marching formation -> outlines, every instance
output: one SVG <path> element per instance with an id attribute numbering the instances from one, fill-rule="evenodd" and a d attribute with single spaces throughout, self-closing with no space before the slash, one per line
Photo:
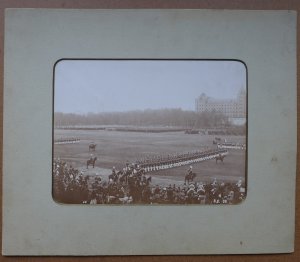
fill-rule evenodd
<path id="1" fill-rule="evenodd" d="M 68 144 L 79 143 L 80 141 L 80 139 L 78 138 L 72 137 L 70 138 L 59 138 L 54 140 L 54 144 Z"/>
<path id="2" fill-rule="evenodd" d="M 168 154 L 167 156 L 161 155 L 147 158 L 137 161 L 137 164 L 145 170 L 145 172 L 156 171 L 188 165 L 199 162 L 220 157 L 223 159 L 229 152 L 225 149 L 219 149 L 217 150 L 195 151 L 191 152 L 176 154 Z"/>
<path id="3" fill-rule="evenodd" d="M 246 149 L 246 145 L 244 144 L 237 143 L 233 143 L 227 142 L 228 143 L 217 144 L 217 148 L 220 149 L 240 149 L 244 150 Z"/>

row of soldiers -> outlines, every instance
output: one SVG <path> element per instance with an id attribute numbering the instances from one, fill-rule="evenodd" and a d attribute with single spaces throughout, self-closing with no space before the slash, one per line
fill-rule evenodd
<path id="1" fill-rule="evenodd" d="M 146 162 L 146 163 L 138 161 L 136 162 L 147 172 L 161 170 L 167 169 L 175 167 L 179 167 L 184 165 L 188 165 L 206 160 L 212 159 L 220 155 L 225 155 L 229 152 L 225 149 L 218 149 L 218 150 L 196 151 L 191 153 L 181 154 L 175 157 L 171 158 L 159 159 L 155 161 L 157 162 Z"/>
<path id="2" fill-rule="evenodd" d="M 76 143 L 80 142 L 80 139 L 75 137 L 70 137 L 68 138 L 58 138 L 54 140 L 54 144 L 67 144 Z"/>
<path id="3" fill-rule="evenodd" d="M 170 153 L 168 154 L 150 155 L 138 160 L 137 163 L 141 165 L 144 164 L 150 164 L 155 163 L 160 161 L 164 161 L 175 160 L 188 157 L 195 155 L 197 155 L 205 151 L 196 150 L 195 151 L 183 152 L 178 153 L 178 152 L 171 154 Z M 209 149 L 205 150 L 208 151 L 208 150 Z"/>

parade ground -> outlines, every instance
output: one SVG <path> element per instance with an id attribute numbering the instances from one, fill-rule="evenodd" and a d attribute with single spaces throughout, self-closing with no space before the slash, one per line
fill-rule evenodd
<path id="1" fill-rule="evenodd" d="M 53 149 L 53 157 L 58 158 L 78 169 L 86 175 L 95 176 L 99 176 L 106 179 L 114 166 L 119 171 L 124 167 L 126 162 L 133 163 L 146 157 L 191 152 L 199 150 L 215 149 L 217 145 L 213 144 L 215 136 L 199 134 L 186 134 L 183 132 L 173 132 L 153 133 L 99 130 L 74 130 L 54 129 L 54 139 L 67 139 L 71 137 L 79 139 L 76 143 L 64 144 L 54 144 Z M 197 175 L 194 181 L 209 181 L 215 178 L 224 181 L 233 182 L 239 179 L 245 181 L 246 175 L 246 150 L 238 149 L 228 149 L 229 153 L 225 158 L 223 163 L 221 162 L 216 163 L 215 159 L 208 160 L 193 164 L 193 170 Z M 146 174 L 152 177 L 152 182 L 162 184 L 173 184 L 182 183 L 189 166 L 183 166 L 165 170 L 153 171 Z M 235 143 L 246 143 L 246 136 L 218 136 L 222 139 Z M 92 156 L 97 158 L 94 169 L 90 166 L 87 170 L 86 161 Z M 95 150 L 89 150 L 90 143 L 96 144 Z"/>

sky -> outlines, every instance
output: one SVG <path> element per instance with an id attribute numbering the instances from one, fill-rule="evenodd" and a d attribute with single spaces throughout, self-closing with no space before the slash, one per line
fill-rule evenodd
<path id="1" fill-rule="evenodd" d="M 227 99 L 235 98 L 241 88 L 246 88 L 246 67 L 240 62 L 236 61 L 180 60 L 62 60 L 57 63 L 55 68 L 54 91 L 54 111 L 58 112 L 84 114 L 91 112 L 95 113 L 168 108 L 180 108 L 184 110 L 195 110 L 195 99 L 203 93 L 214 98 Z"/>

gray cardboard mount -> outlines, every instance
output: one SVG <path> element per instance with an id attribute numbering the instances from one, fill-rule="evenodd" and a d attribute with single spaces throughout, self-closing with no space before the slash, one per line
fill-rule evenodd
<path id="1" fill-rule="evenodd" d="M 115 255 L 148 254 L 214 254 L 279 253 L 292 252 L 294 248 L 296 150 L 296 13 L 292 11 L 240 11 L 218 10 L 87 10 L 7 9 L 5 13 L 4 114 L 3 204 L 3 255 Z M 53 65 L 61 58 L 183 58 L 239 59 L 247 64 L 248 74 L 248 197 L 241 205 L 223 206 L 105 206 L 61 205 L 54 202 L 51 195 L 52 177 L 51 170 L 52 138 L 52 93 Z"/>

